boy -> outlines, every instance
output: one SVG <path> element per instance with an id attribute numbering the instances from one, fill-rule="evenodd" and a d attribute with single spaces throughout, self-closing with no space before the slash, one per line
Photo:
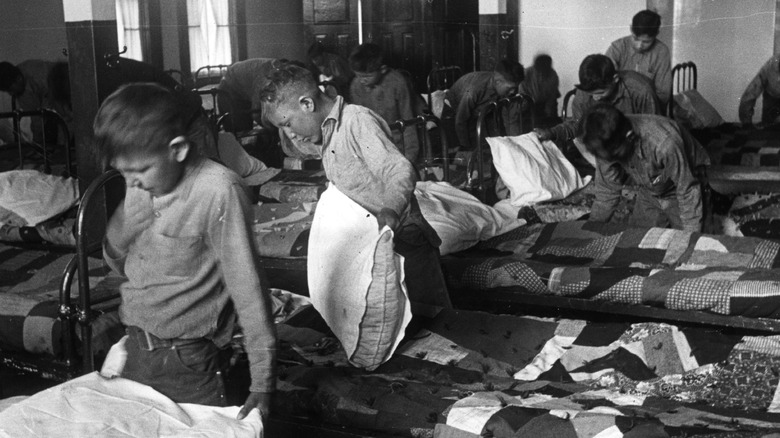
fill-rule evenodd
<path id="1" fill-rule="evenodd" d="M 106 99 L 99 110 L 94 123 L 95 139 L 114 168 L 121 172 L 127 185 L 126 197 L 109 220 L 103 246 L 104 257 L 109 265 L 128 279 L 121 287 L 120 318 L 127 327 L 127 361 L 121 376 L 150 386 L 178 403 L 195 403 L 224 406 L 226 401 L 221 363 L 237 324 L 243 329 L 251 376 L 250 393 L 238 415 L 241 420 L 256 406 L 265 417 L 274 388 L 275 332 L 270 313 L 268 287 L 254 249 L 249 221 L 249 203 L 237 175 L 223 166 L 202 157 L 191 143 L 188 130 L 192 115 L 170 90 L 156 84 L 136 83 L 121 87 Z"/>
<path id="2" fill-rule="evenodd" d="M 741 97 L 738 110 L 740 121 L 743 125 L 748 126 L 753 125 L 754 108 L 758 98 L 762 96 L 762 111 L 760 123 L 767 126 L 777 123 L 780 118 L 780 55 L 774 55 L 764 63 L 756 75 L 747 86 Z"/>
<path id="3" fill-rule="evenodd" d="M 531 96 L 534 102 L 534 115 L 536 126 L 546 127 L 554 125 L 561 122 L 558 112 L 558 99 L 561 95 L 559 89 L 559 78 L 556 71 L 552 68 L 552 58 L 546 54 L 539 54 L 535 58 L 532 66 L 525 69 L 525 78 L 520 87 L 520 91 Z"/>
<path id="4" fill-rule="evenodd" d="M 493 71 L 482 71 L 472 72 L 460 77 L 446 93 L 446 99 L 449 103 L 451 110 L 455 112 L 455 129 L 461 149 L 472 150 L 476 147 L 476 134 L 475 130 L 479 110 L 485 105 L 498 99 L 510 96 L 516 93 L 520 84 L 524 79 L 524 70 L 521 64 L 505 59 L 497 62 Z M 517 121 L 513 115 L 510 119 L 510 134 Z"/>
<path id="5" fill-rule="evenodd" d="M 668 47 L 662 42 L 657 39 L 661 22 L 661 16 L 652 10 L 643 10 L 634 15 L 630 28 L 631 35 L 613 41 L 606 52 L 606 56 L 612 59 L 618 71 L 625 70 L 631 70 L 642 74 L 650 79 L 662 108 L 666 108 L 671 97 L 672 86 L 671 67 L 671 57 Z"/>
<path id="6" fill-rule="evenodd" d="M 351 103 L 366 107 L 376 112 L 390 125 L 398 120 L 407 120 L 415 117 L 411 92 L 411 86 L 403 75 L 397 71 L 389 68 L 383 64 L 383 55 L 381 47 L 372 43 L 364 43 L 353 50 L 349 58 L 350 66 L 356 75 L 350 86 Z M 419 146 L 415 129 L 404 129 L 403 140 L 399 134 L 393 136 L 394 142 L 404 154 L 413 164 L 417 161 Z"/>
<path id="7" fill-rule="evenodd" d="M 600 103 L 589 109 L 584 119 L 584 130 L 583 141 L 587 149 L 596 156 L 595 188 L 596 198 L 591 209 L 590 220 L 604 222 L 610 219 L 619 200 L 623 185 L 637 188 L 636 200 L 630 221 L 632 225 L 647 227 L 670 227 L 700 233 L 702 225 L 702 185 L 694 174 L 703 166 L 709 165 L 709 158 L 703 148 L 686 130 L 679 127 L 676 122 L 663 116 L 651 115 L 625 115 L 613 106 L 605 103 Z"/>
<path id="8" fill-rule="evenodd" d="M 321 149 L 323 167 L 330 183 L 335 185 L 341 192 L 376 216 L 380 230 L 386 223 L 394 232 L 394 250 L 403 256 L 409 297 L 413 305 L 412 310 L 434 307 L 452 307 L 440 268 L 438 247 L 441 242 L 435 231 L 423 217 L 413 193 L 417 176 L 412 165 L 392 143 L 388 126 L 381 117 L 369 109 L 356 105 L 346 104 L 343 97 L 332 98 L 320 90 L 309 72 L 305 69 L 288 63 L 272 73 L 262 95 L 263 112 L 268 122 L 284 130 L 289 138 L 318 145 Z"/>
<path id="9" fill-rule="evenodd" d="M 617 72 L 612 62 L 607 56 L 599 54 L 592 54 L 584 58 L 579 69 L 579 84 L 575 85 L 577 89 L 572 105 L 572 111 L 573 117 L 551 128 L 539 128 L 534 130 L 541 141 L 550 140 L 556 141 L 559 145 L 575 138 L 581 134 L 581 127 L 580 120 L 589 108 L 600 102 L 612 104 L 622 112 L 628 114 L 661 114 L 661 108 L 650 83 L 648 79 L 640 74 L 632 71 L 623 71 Z"/>
<path id="10" fill-rule="evenodd" d="M 335 90 L 335 94 L 331 96 L 340 95 L 348 99 L 349 87 L 355 73 L 350 68 L 347 60 L 341 56 L 326 49 L 319 41 L 315 41 L 307 50 L 307 56 L 311 64 L 313 74 L 318 82 L 328 82 Z"/>
<path id="11" fill-rule="evenodd" d="M 253 58 L 231 64 L 226 71 L 218 86 L 219 92 L 217 96 L 218 104 L 222 113 L 227 112 L 231 114 L 228 123 L 232 124 L 226 128 L 230 131 L 246 131 L 252 129 L 254 119 L 259 119 L 259 115 L 255 115 L 252 111 L 259 109 L 259 102 L 257 101 L 258 89 L 264 82 L 269 71 L 273 69 L 275 58 Z"/>

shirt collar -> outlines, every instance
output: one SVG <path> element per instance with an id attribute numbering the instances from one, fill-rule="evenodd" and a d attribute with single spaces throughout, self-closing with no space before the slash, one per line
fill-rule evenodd
<path id="1" fill-rule="evenodd" d="M 321 126 L 323 130 L 330 120 L 333 120 L 335 124 L 334 129 L 338 129 L 341 122 L 341 117 L 344 104 L 345 106 L 344 98 L 340 95 L 338 95 L 332 108 L 328 115 L 324 119 Z"/>

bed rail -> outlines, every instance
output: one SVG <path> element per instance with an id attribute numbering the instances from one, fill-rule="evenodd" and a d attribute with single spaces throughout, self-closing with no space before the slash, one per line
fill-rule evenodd
<path id="1" fill-rule="evenodd" d="M 564 96 L 561 112 L 561 120 L 566 121 L 569 116 L 569 109 L 570 103 L 575 95 L 577 90 L 576 88 L 575 88 L 568 91 Z"/>
<path id="2" fill-rule="evenodd" d="M 51 173 L 52 160 L 50 156 L 50 148 L 54 145 L 59 145 L 59 143 L 53 143 L 51 138 L 47 138 L 47 121 L 54 121 L 57 132 L 49 133 L 48 137 L 54 136 L 54 142 L 58 141 L 59 134 L 61 131 L 64 150 L 64 176 L 75 176 L 75 171 L 73 167 L 71 154 L 73 147 L 73 141 L 67 123 L 57 112 L 46 108 L 41 108 L 34 110 L 23 111 L 17 110 L 0 113 L 0 119 L 11 119 L 14 139 L 18 152 L 19 168 L 23 168 L 25 161 L 25 149 L 30 149 L 42 156 L 44 173 Z M 34 140 L 26 141 L 21 134 L 21 121 L 26 118 L 40 118 L 42 122 L 37 132 L 40 142 Z M 34 137 L 36 132 L 32 132 Z"/>
<path id="3" fill-rule="evenodd" d="M 698 76 L 697 67 L 695 63 L 691 61 L 681 63 L 677 64 L 673 67 L 671 72 L 672 78 L 672 87 L 668 110 L 667 114 L 672 115 L 673 111 L 674 101 L 673 96 L 688 90 L 697 89 Z"/>
<path id="4" fill-rule="evenodd" d="M 432 95 L 434 91 L 441 90 L 446 90 L 452 87 L 453 85 L 462 74 L 462 69 L 458 66 L 442 66 L 432 69 L 428 76 L 426 81 L 427 91 L 427 97 L 428 111 L 433 113 L 432 102 Z"/>
<path id="5" fill-rule="evenodd" d="M 448 147 L 446 137 L 441 131 L 438 135 L 440 154 L 437 158 L 434 153 L 434 144 L 429 128 L 436 127 L 441 128 L 441 120 L 435 116 L 430 114 L 424 114 L 411 119 L 403 120 L 398 120 L 390 125 L 391 130 L 398 131 L 401 133 L 402 147 L 402 152 L 405 152 L 405 139 L 403 135 L 407 128 L 414 129 L 420 146 L 420 150 L 421 156 L 415 164 L 422 170 L 437 167 L 441 167 L 444 181 L 449 181 Z M 421 178 L 424 182 L 427 178 L 427 172 L 423 172 Z"/>

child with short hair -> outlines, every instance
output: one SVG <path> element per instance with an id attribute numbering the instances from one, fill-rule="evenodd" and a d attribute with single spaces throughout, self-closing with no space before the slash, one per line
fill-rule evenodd
<path id="1" fill-rule="evenodd" d="M 320 145 L 324 169 L 329 181 L 344 194 L 375 216 L 380 230 L 387 224 L 394 232 L 394 250 L 405 258 L 404 262 L 409 298 L 412 303 L 412 310 L 433 307 L 452 307 L 439 262 L 439 246 L 441 242 L 436 232 L 423 217 L 413 192 L 417 178 L 413 165 L 400 153 L 391 140 L 388 124 L 373 111 L 357 105 L 347 104 L 341 96 L 332 98 L 320 90 L 309 72 L 295 65 L 287 64 L 272 72 L 262 95 L 264 117 L 270 123 L 284 130 L 288 137 Z"/>
<path id="2" fill-rule="evenodd" d="M 136 83 L 120 87 L 103 102 L 94 121 L 95 138 L 105 157 L 124 177 L 127 187 L 126 196 L 109 220 L 103 246 L 104 258 L 112 268 L 128 279 L 121 287 L 120 318 L 127 327 L 127 360 L 121 376 L 150 386 L 176 402 L 224 406 L 226 402 L 223 378 L 225 352 L 238 324 L 243 331 L 252 379 L 248 397 L 237 418 L 243 419 L 253 407 L 266 416 L 275 383 L 276 336 L 270 309 L 269 289 L 255 250 L 250 224 L 250 205 L 238 175 L 218 163 L 202 157 L 188 136 L 192 117 L 172 91 L 152 83 Z"/>
<path id="3" fill-rule="evenodd" d="M 351 53 L 349 58 L 350 66 L 355 74 L 350 86 L 350 93 L 351 103 L 366 107 L 374 111 L 382 117 L 389 125 L 399 120 L 408 120 L 416 116 L 414 110 L 411 86 L 406 78 L 398 71 L 390 68 L 384 64 L 382 48 L 375 43 L 365 43 L 356 47 Z M 393 133 L 393 141 L 411 162 L 415 163 L 418 157 L 419 146 L 415 129 L 405 129 L 402 137 L 400 133 Z"/>
<path id="4" fill-rule="evenodd" d="M 450 110 L 454 112 L 455 128 L 460 147 L 466 150 L 472 150 L 477 147 L 477 142 L 475 129 L 479 112 L 484 106 L 499 99 L 513 95 L 517 92 L 519 87 L 525 76 L 523 66 L 515 61 L 504 59 L 498 61 L 492 71 L 478 71 L 469 73 L 459 78 L 446 93 L 446 98 L 449 103 Z M 515 135 L 519 134 L 517 127 L 519 114 L 512 113 L 509 130 Z"/>

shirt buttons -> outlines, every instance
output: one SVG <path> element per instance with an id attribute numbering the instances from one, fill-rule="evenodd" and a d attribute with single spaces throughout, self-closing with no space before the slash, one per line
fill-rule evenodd
<path id="1" fill-rule="evenodd" d="M 155 217 L 159 218 L 161 215 L 160 211 L 156 210 L 153 213 Z"/>

